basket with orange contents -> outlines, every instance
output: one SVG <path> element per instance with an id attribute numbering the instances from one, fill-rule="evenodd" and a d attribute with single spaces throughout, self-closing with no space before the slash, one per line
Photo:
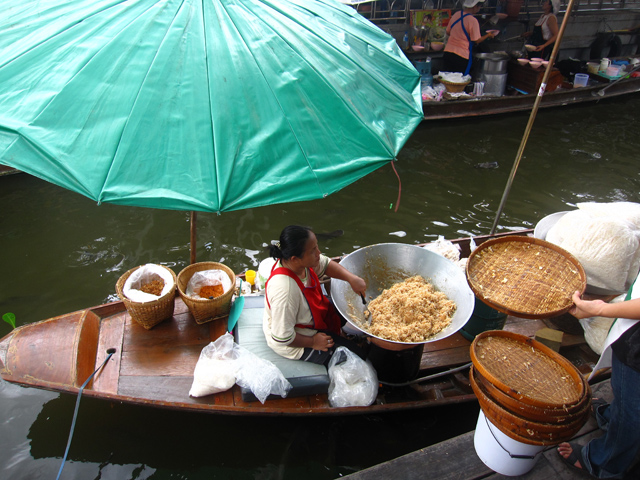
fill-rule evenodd
<path id="1" fill-rule="evenodd" d="M 231 302 L 235 287 L 236 278 L 234 272 L 224 264 L 216 262 L 199 262 L 186 267 L 178 274 L 177 283 L 179 294 L 197 323 L 201 324 L 216 320 L 222 320 L 228 318 L 231 306 Z"/>

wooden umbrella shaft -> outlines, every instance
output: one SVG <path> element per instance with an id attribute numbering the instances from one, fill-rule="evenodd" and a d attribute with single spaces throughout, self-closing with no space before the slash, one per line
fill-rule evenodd
<path id="1" fill-rule="evenodd" d="M 575 0 L 570 0 L 563 18 L 563 21 L 559 30 L 549 62 L 546 69 L 537 95 L 524 133 L 505 189 L 490 233 L 492 235 L 495 233 L 499 220 L 505 205 L 520 162 L 540 104 L 543 95 L 546 88 L 547 82 L 556 59 L 564 32 Z"/>
<path id="2" fill-rule="evenodd" d="M 197 212 L 191 210 L 190 215 L 190 264 L 196 263 L 196 241 L 197 219 Z"/>

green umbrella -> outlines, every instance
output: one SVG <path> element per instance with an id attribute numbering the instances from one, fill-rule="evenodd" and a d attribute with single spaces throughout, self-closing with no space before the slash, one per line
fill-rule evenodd
<path id="1" fill-rule="evenodd" d="M 25 0 L 0 4 L 0 162 L 77 192 L 100 202 L 168 209 L 219 212 L 321 198 L 344 187 L 394 159 L 423 116 L 418 74 L 390 37 L 347 6 L 331 0 Z"/>

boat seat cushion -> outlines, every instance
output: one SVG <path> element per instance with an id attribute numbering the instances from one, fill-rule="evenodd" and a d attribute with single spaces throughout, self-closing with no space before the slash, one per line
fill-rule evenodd
<path id="1" fill-rule="evenodd" d="M 235 335 L 236 343 L 262 358 L 270 361 L 276 365 L 291 384 L 292 388 L 286 397 L 303 396 L 317 394 L 324 394 L 328 393 L 329 377 L 325 366 L 298 360 L 287 359 L 274 352 L 268 345 L 264 336 L 262 326 L 264 307 L 264 301 L 258 302 L 247 296 L 246 302 L 235 329 Z M 249 389 L 242 388 L 242 399 L 249 402 L 258 400 Z M 279 396 L 269 396 L 270 400 L 280 398 Z"/>

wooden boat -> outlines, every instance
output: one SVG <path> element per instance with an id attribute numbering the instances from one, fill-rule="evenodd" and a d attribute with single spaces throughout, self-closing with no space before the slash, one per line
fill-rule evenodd
<path id="1" fill-rule="evenodd" d="M 147 330 L 131 319 L 121 301 L 89 308 L 15 329 L 0 341 L 0 374 L 4 380 L 26 386 L 77 394 L 82 384 L 106 360 L 108 348 L 116 352 L 83 391 L 84 395 L 112 401 L 191 411 L 228 414 L 279 415 L 342 415 L 387 412 L 477 401 L 468 379 L 469 342 L 460 332 L 440 341 L 426 344 L 421 360 L 419 376 L 437 374 L 459 367 L 463 369 L 430 380 L 403 387 L 381 387 L 375 404 L 367 407 L 332 408 L 325 393 L 287 398 L 268 399 L 265 403 L 244 401 L 237 385 L 225 392 L 194 399 L 188 395 L 193 380 L 193 372 L 202 348 L 226 332 L 226 321 L 217 321 L 201 324 L 195 322 L 184 303 L 177 298 L 173 318 Z M 583 334 L 564 334 L 562 353 L 587 374 L 599 357 L 586 345 Z M 508 318 L 505 329 L 531 336 L 539 329 L 553 324 L 558 319 L 532 320 Z M 469 255 L 470 238 L 453 241 L 460 246 L 463 257 Z M 532 234 L 532 230 L 523 230 L 501 235 Z M 478 245 L 492 237 L 486 236 L 473 239 Z"/>
<path id="2" fill-rule="evenodd" d="M 0 164 L 0 176 L 16 174 L 21 172 L 15 168 Z"/>
<path id="3" fill-rule="evenodd" d="M 509 95 L 498 97 L 488 97 L 439 101 L 423 101 L 424 120 L 436 120 L 494 115 L 518 112 L 530 112 L 537 96 L 537 92 L 526 94 Z M 591 102 L 640 92 L 640 78 L 631 78 L 609 83 L 604 77 L 599 77 L 604 80 L 599 84 L 578 88 L 558 89 L 552 92 L 545 93 L 542 97 L 539 108 L 549 108 Z"/>

